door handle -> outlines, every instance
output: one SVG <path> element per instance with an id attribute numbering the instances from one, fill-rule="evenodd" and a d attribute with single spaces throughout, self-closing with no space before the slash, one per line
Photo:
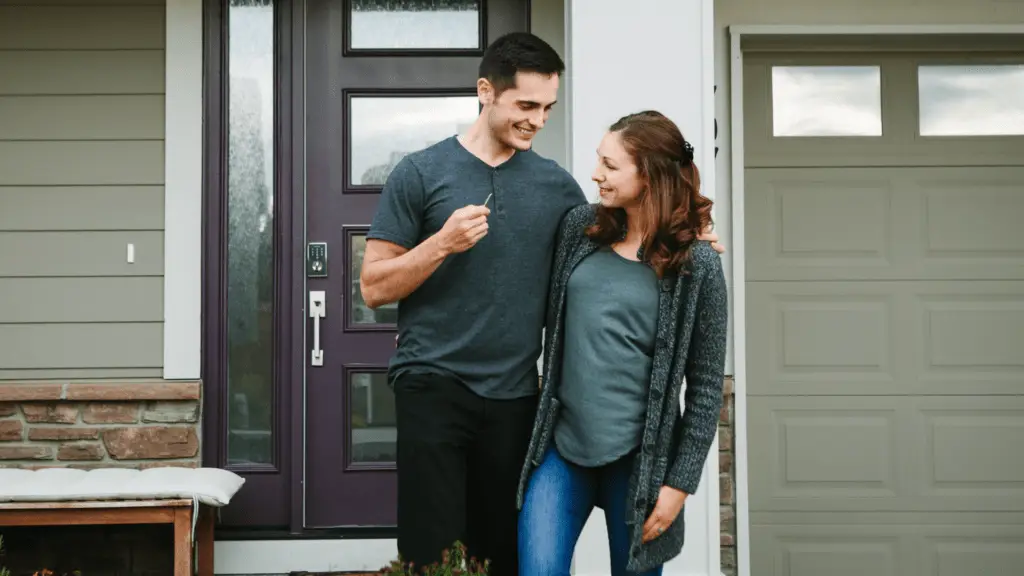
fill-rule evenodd
<path id="1" fill-rule="evenodd" d="M 324 352 L 321 348 L 320 343 L 320 319 L 326 317 L 326 304 L 325 291 L 310 291 L 309 296 L 309 315 L 313 320 L 313 347 L 311 355 L 311 366 L 323 366 L 323 360 Z"/>

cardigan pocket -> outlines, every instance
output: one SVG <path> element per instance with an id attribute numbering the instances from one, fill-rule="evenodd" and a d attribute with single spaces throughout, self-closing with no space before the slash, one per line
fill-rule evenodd
<path id="1" fill-rule="evenodd" d="M 560 401 L 552 395 L 548 408 L 546 409 L 537 444 L 534 448 L 531 460 L 534 466 L 539 466 L 546 452 L 549 445 L 560 408 Z"/>

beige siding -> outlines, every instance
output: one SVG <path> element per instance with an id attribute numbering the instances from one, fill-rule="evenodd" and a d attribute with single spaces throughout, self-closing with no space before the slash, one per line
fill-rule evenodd
<path id="1" fill-rule="evenodd" d="M 164 95 L 164 55 L 162 50 L 94 51 L 90 52 L 60 51 L 12 51 L 0 52 L 0 88 L 2 96 L 14 96 L 125 94 L 144 95 Z"/>
<path id="2" fill-rule="evenodd" d="M 76 185 L 81 186 L 104 185 L 163 185 L 163 144 L 162 140 L 146 141 L 115 140 L 93 141 L 22 141 L 0 141 L 0 185 L 18 186 Z"/>
<path id="3" fill-rule="evenodd" d="M 164 107 L 164 9 L 162 1 L 60 0 L 0 0 L 0 113 L 0 379 L 130 378 L 159 376 L 162 367 Z M 130 245 L 135 262 L 127 261 Z"/>
<path id="4" fill-rule="evenodd" d="M 42 96 L 18 98 L 8 98 L 0 101 L 0 126 L 4 127 L 4 137 L 13 140 L 104 140 L 113 139 L 158 140 L 163 139 L 164 123 L 164 98 L 160 95 L 132 95 L 70 96 Z"/>
<path id="5" fill-rule="evenodd" d="M 0 7 L 0 49 L 81 50 L 143 49 L 162 50 L 164 46 L 164 8 L 160 6 L 69 6 L 65 5 L 55 6 L 33 4 Z M 36 33 L 45 29 L 45 34 Z"/>
<path id="6" fill-rule="evenodd" d="M 105 230 L 159 230 L 163 224 L 163 187 L 159 185 L 143 186 L 36 186 L 8 186 L 4 187 L 4 208 L 0 213 L 0 230 L 6 231 Z M 109 206 L 116 206 L 118 210 L 111 210 Z"/>

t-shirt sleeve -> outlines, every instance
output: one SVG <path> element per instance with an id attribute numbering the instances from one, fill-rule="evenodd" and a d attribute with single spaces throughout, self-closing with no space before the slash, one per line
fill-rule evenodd
<path id="1" fill-rule="evenodd" d="M 420 174 L 410 159 L 406 156 L 397 164 L 388 177 L 383 188 L 375 217 L 366 238 L 390 242 L 408 249 L 414 248 L 420 239 L 424 214 L 425 192 Z"/>
<path id="2" fill-rule="evenodd" d="M 564 185 L 566 194 L 571 208 L 578 205 L 588 203 L 587 197 L 582 189 L 576 179 L 566 172 Z"/>

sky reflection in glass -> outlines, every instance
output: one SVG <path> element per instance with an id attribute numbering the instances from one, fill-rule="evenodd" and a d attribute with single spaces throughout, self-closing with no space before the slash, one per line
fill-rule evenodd
<path id="1" fill-rule="evenodd" d="M 918 68 L 920 123 L 920 135 L 925 136 L 979 136 L 1024 135 L 1024 65 L 998 65 L 980 66 L 948 65 L 931 65 Z"/>
<path id="2" fill-rule="evenodd" d="M 881 79 L 880 68 L 876 66 L 777 66 L 772 68 L 773 124 L 773 136 L 882 136 L 881 95 Z"/>

